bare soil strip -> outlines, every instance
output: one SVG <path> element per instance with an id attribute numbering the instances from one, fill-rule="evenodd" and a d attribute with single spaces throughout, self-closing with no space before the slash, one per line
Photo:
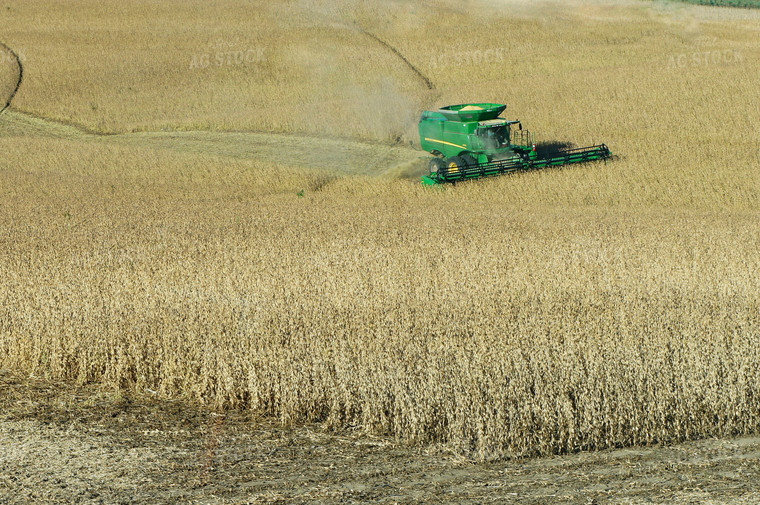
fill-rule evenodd
<path id="1" fill-rule="evenodd" d="M 115 394 L 90 386 L 52 383 L 0 373 L 0 502 L 10 504 L 45 503 L 276 503 L 287 504 L 388 503 L 514 503 L 519 504 L 760 503 L 760 437 L 703 440 L 666 447 L 635 448 L 477 465 L 436 449 L 409 448 L 388 439 L 348 432 L 327 433 L 317 426 L 282 427 L 270 420 L 252 417 L 244 412 L 229 412 L 223 415 L 188 404 L 145 396 Z"/>

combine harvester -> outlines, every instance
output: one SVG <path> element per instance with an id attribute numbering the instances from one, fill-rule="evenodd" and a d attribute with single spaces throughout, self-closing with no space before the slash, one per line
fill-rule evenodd
<path id="1" fill-rule="evenodd" d="M 490 103 L 476 103 L 446 106 L 434 111 L 423 111 L 419 124 L 421 147 L 435 156 L 429 162 L 429 174 L 422 177 L 422 184 L 433 185 L 562 165 L 608 159 L 612 155 L 605 144 L 581 148 L 561 150 L 539 157 L 535 144 L 529 131 L 523 130 L 520 121 L 510 121 L 497 117 L 506 109 L 506 105 Z"/>

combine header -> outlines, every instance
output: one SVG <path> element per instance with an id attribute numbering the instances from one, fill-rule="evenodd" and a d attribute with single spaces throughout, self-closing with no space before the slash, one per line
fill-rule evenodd
<path id="1" fill-rule="evenodd" d="M 447 106 L 434 111 L 423 111 L 419 124 L 421 147 L 435 156 L 430 161 L 428 175 L 422 177 L 422 184 L 431 185 L 541 168 L 606 159 L 612 155 L 605 144 L 581 148 L 561 150 L 540 157 L 530 132 L 523 130 L 520 121 L 510 121 L 497 117 L 506 109 L 506 105 L 490 103 L 476 103 Z"/>

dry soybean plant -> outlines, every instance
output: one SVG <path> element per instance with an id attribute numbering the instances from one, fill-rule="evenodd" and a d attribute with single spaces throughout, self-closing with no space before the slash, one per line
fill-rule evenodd
<path id="1" fill-rule="evenodd" d="M 0 366 L 35 375 L 153 392 L 229 408 L 246 408 L 290 422 L 321 421 L 334 428 L 357 427 L 416 443 L 442 443 L 475 458 L 505 457 L 674 441 L 704 436 L 746 433 L 758 429 L 760 371 L 758 257 L 758 226 L 755 214 L 740 209 L 722 214 L 710 209 L 651 211 L 645 205 L 556 207 L 510 205 L 486 195 L 524 181 L 519 177 L 427 193 L 409 182 L 337 184 L 297 197 L 302 178 L 267 178 L 264 174 L 283 169 L 207 158 L 160 156 L 96 145 L 74 148 L 62 142 L 3 141 L 16 152 L 58 150 L 43 165 L 17 158 L 18 168 L 5 171 L 0 256 Z M 537 183 L 532 192 L 534 202 L 546 201 L 554 189 Z"/>
<path id="2" fill-rule="evenodd" d="M 340 23 L 303 29 L 304 13 L 290 17 L 293 25 L 267 33 L 267 9 L 260 13 L 261 28 L 246 36 L 231 23 L 225 44 L 266 48 L 258 67 L 188 68 L 193 58 L 222 36 L 202 23 L 193 38 L 167 28 L 166 37 L 182 35 L 183 42 L 161 52 L 111 47 L 106 58 L 94 58 L 90 43 L 71 47 L 19 32 L 9 33 L 13 45 L 27 47 L 29 78 L 13 105 L 108 132 L 171 128 L 246 129 L 332 134 L 384 140 L 409 118 L 390 116 L 390 128 L 375 129 L 365 115 L 354 124 L 356 101 L 330 98 L 343 85 L 341 68 L 320 76 L 320 44 L 353 40 L 357 100 L 376 88 L 377 64 L 405 106 L 420 108 L 478 97 L 511 103 L 508 111 L 550 141 L 607 142 L 620 157 L 613 163 L 505 177 L 431 191 L 404 179 L 330 176 L 280 164 L 157 147 L 136 137 L 93 138 L 59 130 L 20 128 L 0 136 L 0 369 L 187 399 L 221 408 L 246 408 L 289 424 L 316 420 L 333 429 L 360 428 L 411 443 L 441 444 L 478 459 L 557 453 L 756 432 L 760 424 L 760 337 L 758 121 L 754 32 L 716 21 L 702 25 L 708 39 L 693 31 L 690 21 L 657 22 L 643 10 L 620 6 L 579 19 L 586 31 L 569 30 L 561 15 L 538 19 L 521 7 L 509 21 L 516 46 L 501 52 L 499 66 L 427 65 L 433 52 L 459 54 L 491 47 L 487 36 L 468 32 L 449 49 L 429 45 L 448 24 L 472 21 L 478 15 L 442 6 L 438 17 L 414 30 L 371 21 L 388 18 L 355 6 L 336 10 Z M 668 66 L 672 54 L 688 54 L 696 43 L 744 52 L 744 60 L 673 69 Z M 151 21 L 128 7 L 93 8 L 81 1 L 92 25 L 126 22 L 149 28 L 167 14 L 153 11 Z M 376 59 L 362 57 L 377 48 L 356 26 L 373 31 L 428 76 L 437 89 L 421 89 L 416 77 L 385 49 Z M 323 123 L 308 123 L 302 103 L 320 103 Z M 307 47 L 311 52 L 275 50 L 288 34 L 300 34 L 289 47 Z M 100 80 L 78 73 L 83 60 L 93 62 Z M 114 82 L 135 100 L 112 101 Z M 695 127 L 700 116 L 731 129 Z M 147 83 L 131 82 L 136 67 L 147 71 Z M 414 20 L 418 13 L 407 11 L 397 18 Z M 705 82 L 722 82 L 720 92 Z"/>

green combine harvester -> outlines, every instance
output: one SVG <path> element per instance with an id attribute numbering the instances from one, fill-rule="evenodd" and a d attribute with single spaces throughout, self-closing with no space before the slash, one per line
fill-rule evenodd
<path id="1" fill-rule="evenodd" d="M 605 144 L 582 148 L 566 149 L 539 156 L 530 132 L 522 129 L 520 121 L 509 121 L 499 117 L 507 105 L 491 103 L 474 103 L 447 106 L 434 111 L 423 111 L 419 124 L 421 147 L 433 155 L 429 165 L 429 174 L 422 177 L 422 184 L 434 185 L 534 169 L 608 159 L 612 155 Z"/>

